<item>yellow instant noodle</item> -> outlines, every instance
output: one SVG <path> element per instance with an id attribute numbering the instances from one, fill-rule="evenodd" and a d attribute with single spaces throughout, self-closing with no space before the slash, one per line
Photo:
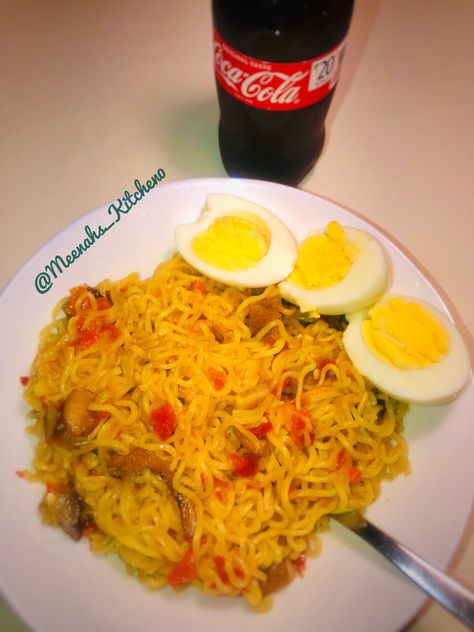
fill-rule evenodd
<path id="1" fill-rule="evenodd" d="M 381 480 L 408 471 L 406 443 L 400 434 L 404 407 L 366 384 L 343 350 L 342 333 L 321 319 L 306 326 L 298 320 L 295 307 L 286 306 L 258 331 L 252 331 L 247 319 L 254 305 L 279 295 L 274 285 L 258 294 L 219 284 L 201 276 L 178 256 L 160 265 L 150 279 L 141 281 L 135 274 L 117 282 L 104 281 L 93 291 L 85 287 L 74 292 L 64 316 L 64 302 L 56 308 L 53 322 L 41 332 L 39 348 L 25 393 L 38 418 L 33 428 L 39 439 L 34 463 L 35 477 L 47 484 L 45 503 L 54 502 L 54 491 L 67 484 L 82 500 L 82 521 L 94 552 L 117 552 L 131 572 L 152 588 L 164 586 L 186 556 L 195 572 L 194 582 L 212 595 L 243 595 L 253 607 L 265 607 L 265 582 L 274 569 L 320 551 L 316 531 L 324 524 L 328 514 L 363 509 L 379 496 Z M 48 427 L 46 410 L 52 403 L 60 416 L 64 400 L 75 388 L 93 393 L 88 409 L 98 423 L 90 434 L 68 442 Z M 139 447 L 165 462 L 168 474 L 146 467 L 130 474 L 113 471 L 113 458 L 128 455 Z M 169 405 L 177 428 L 164 440 L 153 430 L 152 413 Z M 235 459 L 249 457 L 256 471 L 241 475 Z M 192 509 L 192 533 L 184 525 L 183 506 Z M 256 437 L 252 430 L 266 423 L 267 436 Z"/>

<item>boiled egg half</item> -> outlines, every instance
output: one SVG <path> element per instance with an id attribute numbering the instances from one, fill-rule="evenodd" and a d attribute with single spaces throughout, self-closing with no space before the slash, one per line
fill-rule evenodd
<path id="1" fill-rule="evenodd" d="M 324 229 L 311 233 L 300 245 L 295 266 L 289 277 L 278 285 L 283 297 L 299 306 L 301 311 L 319 314 L 335 315 L 358 311 L 378 299 L 385 289 L 388 279 L 388 264 L 383 248 L 376 239 L 363 230 L 352 228 L 344 228 L 333 220 Z"/>
<path id="2" fill-rule="evenodd" d="M 265 208 L 238 196 L 216 193 L 207 195 L 206 203 L 197 222 L 177 226 L 175 230 L 175 240 L 178 251 L 186 261 L 206 276 L 226 284 L 249 288 L 266 286 L 280 281 L 290 273 L 296 258 L 297 245 L 294 238 L 286 226 L 271 212 Z"/>
<path id="3" fill-rule="evenodd" d="M 369 309 L 348 316 L 349 323 L 343 335 L 344 346 L 351 360 L 361 373 L 377 387 L 396 398 L 408 402 L 422 404 L 441 404 L 455 397 L 465 385 L 470 372 L 469 356 L 461 336 L 447 316 L 433 306 L 420 300 L 400 296 L 388 295 Z"/>

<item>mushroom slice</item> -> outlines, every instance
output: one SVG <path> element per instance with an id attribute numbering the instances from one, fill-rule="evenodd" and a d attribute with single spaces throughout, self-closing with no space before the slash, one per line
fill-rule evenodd
<path id="1" fill-rule="evenodd" d="M 195 509 L 191 500 L 180 493 L 174 487 L 172 481 L 172 474 L 166 461 L 153 451 L 142 448 L 134 447 L 126 454 L 116 454 L 112 456 L 109 462 L 109 473 L 113 476 L 121 477 L 135 475 L 140 473 L 147 468 L 155 473 L 160 475 L 167 484 L 170 494 L 175 500 L 179 509 L 183 530 L 187 539 L 193 537 L 196 521 Z"/>
<path id="2" fill-rule="evenodd" d="M 176 500 L 179 508 L 184 534 L 187 539 L 191 539 L 193 536 L 196 524 L 196 514 L 194 505 L 191 500 L 180 493 L 176 492 L 173 487 L 172 484 L 168 483 L 170 491 Z"/>
<path id="3" fill-rule="evenodd" d="M 62 417 L 62 421 L 67 432 L 74 437 L 79 437 L 87 435 L 91 433 L 98 423 L 88 408 L 94 399 L 94 395 L 90 391 L 81 389 L 73 389 L 65 399 Z"/>
<path id="4" fill-rule="evenodd" d="M 55 491 L 51 491 L 46 493 L 44 498 L 40 504 L 40 511 L 45 521 L 50 524 L 61 527 L 66 534 L 76 541 L 81 538 L 83 527 L 81 517 L 83 503 L 81 498 L 73 488 L 66 487 Z"/>
<path id="5" fill-rule="evenodd" d="M 245 319 L 245 321 L 250 330 L 252 336 L 254 336 L 264 327 L 273 320 L 277 320 L 281 318 L 281 300 L 279 296 L 275 296 L 264 298 L 251 304 L 248 309 Z M 265 342 L 272 344 L 277 340 L 279 335 L 277 330 L 273 328 L 264 337 Z"/>
<path id="6" fill-rule="evenodd" d="M 261 457 L 262 456 L 268 456 L 271 451 L 271 446 L 268 440 L 258 438 L 250 432 L 245 432 L 233 425 L 233 430 L 241 445 L 248 453 Z"/>
<path id="7" fill-rule="evenodd" d="M 275 592 L 281 589 L 290 583 L 295 578 L 295 570 L 293 565 L 290 560 L 284 558 L 280 563 L 271 565 L 266 571 L 267 577 L 266 581 L 261 585 L 262 593 L 264 596 Z"/>
<path id="8" fill-rule="evenodd" d="M 168 479 L 171 475 L 168 465 L 165 460 L 153 451 L 133 446 L 127 454 L 116 454 L 112 455 L 109 461 L 109 472 L 112 476 L 119 477 L 135 475 L 140 473 L 147 468 L 163 477 L 168 483 Z"/>

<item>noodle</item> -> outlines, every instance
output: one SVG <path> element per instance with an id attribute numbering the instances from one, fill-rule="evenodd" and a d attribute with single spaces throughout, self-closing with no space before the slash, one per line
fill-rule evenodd
<path id="1" fill-rule="evenodd" d="M 252 606 L 265 607 L 268 594 L 291 579 L 293 569 L 301 570 L 304 558 L 320 551 L 316 531 L 324 526 L 327 514 L 361 510 L 379 497 L 381 480 L 408 471 L 407 448 L 400 431 L 405 407 L 367 384 L 346 356 L 341 332 L 322 319 L 304 326 L 294 307 L 281 304 L 276 286 L 267 287 L 259 294 L 222 285 L 203 277 L 177 256 L 159 266 L 151 278 L 143 281 L 133 274 L 117 282 L 104 281 L 95 288 L 77 287 L 54 311 L 52 323 L 43 329 L 25 395 L 37 418 L 32 430 L 39 438 L 32 477 L 47 484 L 41 511 L 45 521 L 89 538 L 93 552 L 117 552 L 131 572 L 153 589 L 170 583 L 176 587 L 192 581 L 214 595 L 243 595 Z M 64 528 L 65 516 L 69 520 L 74 497 L 79 503 L 78 530 Z M 73 431 L 66 420 L 73 407 L 79 423 L 93 424 L 89 432 Z M 80 398 L 90 398 L 80 411 Z M 254 318 L 263 326 L 252 329 Z"/>

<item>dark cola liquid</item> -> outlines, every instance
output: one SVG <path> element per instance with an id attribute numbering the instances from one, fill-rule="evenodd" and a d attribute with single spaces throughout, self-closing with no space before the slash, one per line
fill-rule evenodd
<path id="1" fill-rule="evenodd" d="M 257 108 L 243 103 L 232 96 L 216 81 L 220 111 L 219 130 L 219 143 L 222 160 L 227 173 L 232 176 L 256 178 L 294 185 L 298 184 L 319 158 L 324 144 L 325 132 L 324 122 L 333 96 L 334 89 L 320 101 L 307 107 L 284 111 L 274 111 Z M 233 48 L 250 57 L 271 62 L 295 62 L 314 58 L 324 54 L 339 44 L 347 34 L 353 10 L 353 0 L 213 0 L 214 25 L 222 38 Z"/>

